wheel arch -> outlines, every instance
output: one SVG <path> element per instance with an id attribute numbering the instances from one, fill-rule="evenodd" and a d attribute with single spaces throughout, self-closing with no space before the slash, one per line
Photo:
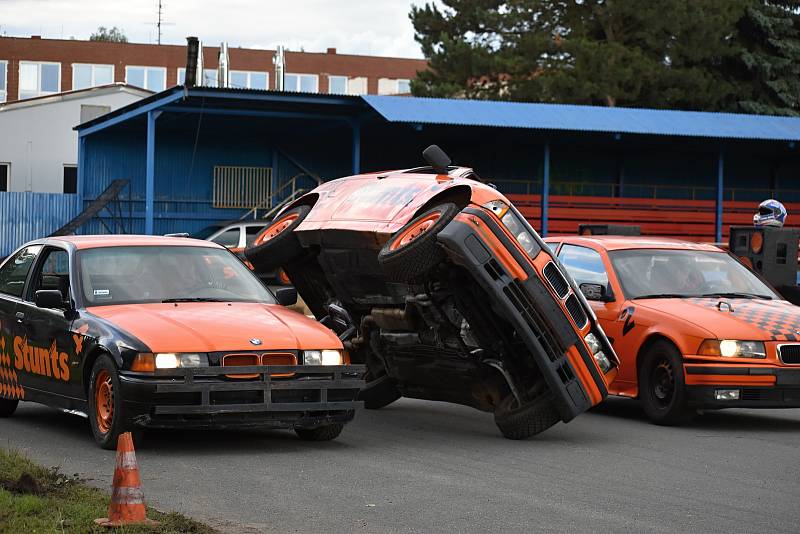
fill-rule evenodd
<path id="1" fill-rule="evenodd" d="M 435 195 L 418 208 L 409 221 L 412 220 L 435 206 L 445 203 L 453 203 L 458 206 L 459 210 L 463 210 L 470 202 L 472 197 L 472 188 L 467 185 L 461 184 L 449 188 Z"/>
<path id="2" fill-rule="evenodd" d="M 122 359 L 120 355 L 116 355 L 104 345 L 100 344 L 96 344 L 88 351 L 83 364 L 82 375 L 83 384 L 82 385 L 84 393 L 88 399 L 89 388 L 92 369 L 96 361 L 101 355 L 105 354 L 111 357 L 117 367 L 120 368 L 122 364 Z"/>
<path id="3" fill-rule="evenodd" d="M 640 346 L 636 356 L 635 366 L 636 372 L 636 395 L 639 396 L 639 385 L 640 379 L 639 374 L 642 360 L 644 356 L 651 348 L 655 344 L 660 341 L 665 341 L 671 345 L 681 354 L 683 354 L 678 344 L 672 338 L 661 332 L 653 332 L 648 335 Z"/>
<path id="4" fill-rule="evenodd" d="M 315 192 L 311 192 L 302 196 L 296 200 L 286 206 L 278 212 L 275 217 L 277 218 L 278 215 L 285 212 L 300 206 L 308 206 L 313 209 L 313 208 L 319 199 L 319 194 Z"/>

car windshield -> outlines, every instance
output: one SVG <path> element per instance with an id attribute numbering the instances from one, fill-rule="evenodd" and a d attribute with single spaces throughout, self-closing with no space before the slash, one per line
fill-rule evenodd
<path id="1" fill-rule="evenodd" d="M 653 249 L 611 251 L 609 255 L 625 295 L 628 299 L 668 297 L 715 297 L 776 299 L 780 298 L 752 272 L 726 253 L 709 251 Z"/>
<path id="2" fill-rule="evenodd" d="M 208 239 L 211 235 L 220 230 L 224 226 L 218 225 L 210 225 L 192 234 L 191 233 L 191 237 L 195 239 L 204 240 Z"/>
<path id="3" fill-rule="evenodd" d="M 77 256 L 80 272 L 83 296 L 86 306 L 167 302 L 217 301 L 222 302 L 252 302 L 275 303 L 274 297 L 239 259 L 226 250 L 208 247 L 188 246 L 130 246 L 96 248 L 79 251 Z"/>

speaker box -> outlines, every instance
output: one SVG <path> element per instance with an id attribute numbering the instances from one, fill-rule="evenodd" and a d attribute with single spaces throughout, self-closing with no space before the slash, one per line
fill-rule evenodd
<path id="1" fill-rule="evenodd" d="M 729 248 L 735 255 L 741 258 L 775 287 L 790 286 L 797 286 L 798 247 L 800 240 L 800 229 L 763 227 L 759 228 L 746 226 L 746 227 L 730 227 Z"/>
<path id="2" fill-rule="evenodd" d="M 640 226 L 628 225 L 604 224 L 580 224 L 577 232 L 581 235 L 607 235 L 630 236 L 637 236 L 641 235 Z"/>

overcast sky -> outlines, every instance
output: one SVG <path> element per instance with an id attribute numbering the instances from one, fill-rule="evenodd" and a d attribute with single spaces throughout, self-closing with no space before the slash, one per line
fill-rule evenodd
<path id="1" fill-rule="evenodd" d="M 162 26 L 162 44 L 185 44 L 185 36 L 196 35 L 206 44 L 215 45 L 224 40 L 231 46 L 272 49 L 279 43 L 293 50 L 324 51 L 328 47 L 336 47 L 341 53 L 407 57 L 421 57 L 419 47 L 413 38 L 413 28 L 408 17 L 411 4 L 424 5 L 425 0 L 186 0 L 163 0 L 163 20 L 172 24 Z M 131 42 L 156 43 L 157 0 L 0 0 L 0 35 L 19 36 L 40 35 L 44 38 L 85 39 L 99 26 L 121 27 Z"/>

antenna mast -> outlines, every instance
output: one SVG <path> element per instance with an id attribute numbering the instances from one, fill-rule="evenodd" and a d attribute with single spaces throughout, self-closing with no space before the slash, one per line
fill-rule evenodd
<path id="1" fill-rule="evenodd" d="M 162 24 L 162 16 L 163 12 L 162 7 L 162 0 L 159 0 L 158 5 L 157 33 L 158 34 L 157 41 L 158 45 L 162 44 L 161 43 L 162 32 L 161 28 Z"/>

